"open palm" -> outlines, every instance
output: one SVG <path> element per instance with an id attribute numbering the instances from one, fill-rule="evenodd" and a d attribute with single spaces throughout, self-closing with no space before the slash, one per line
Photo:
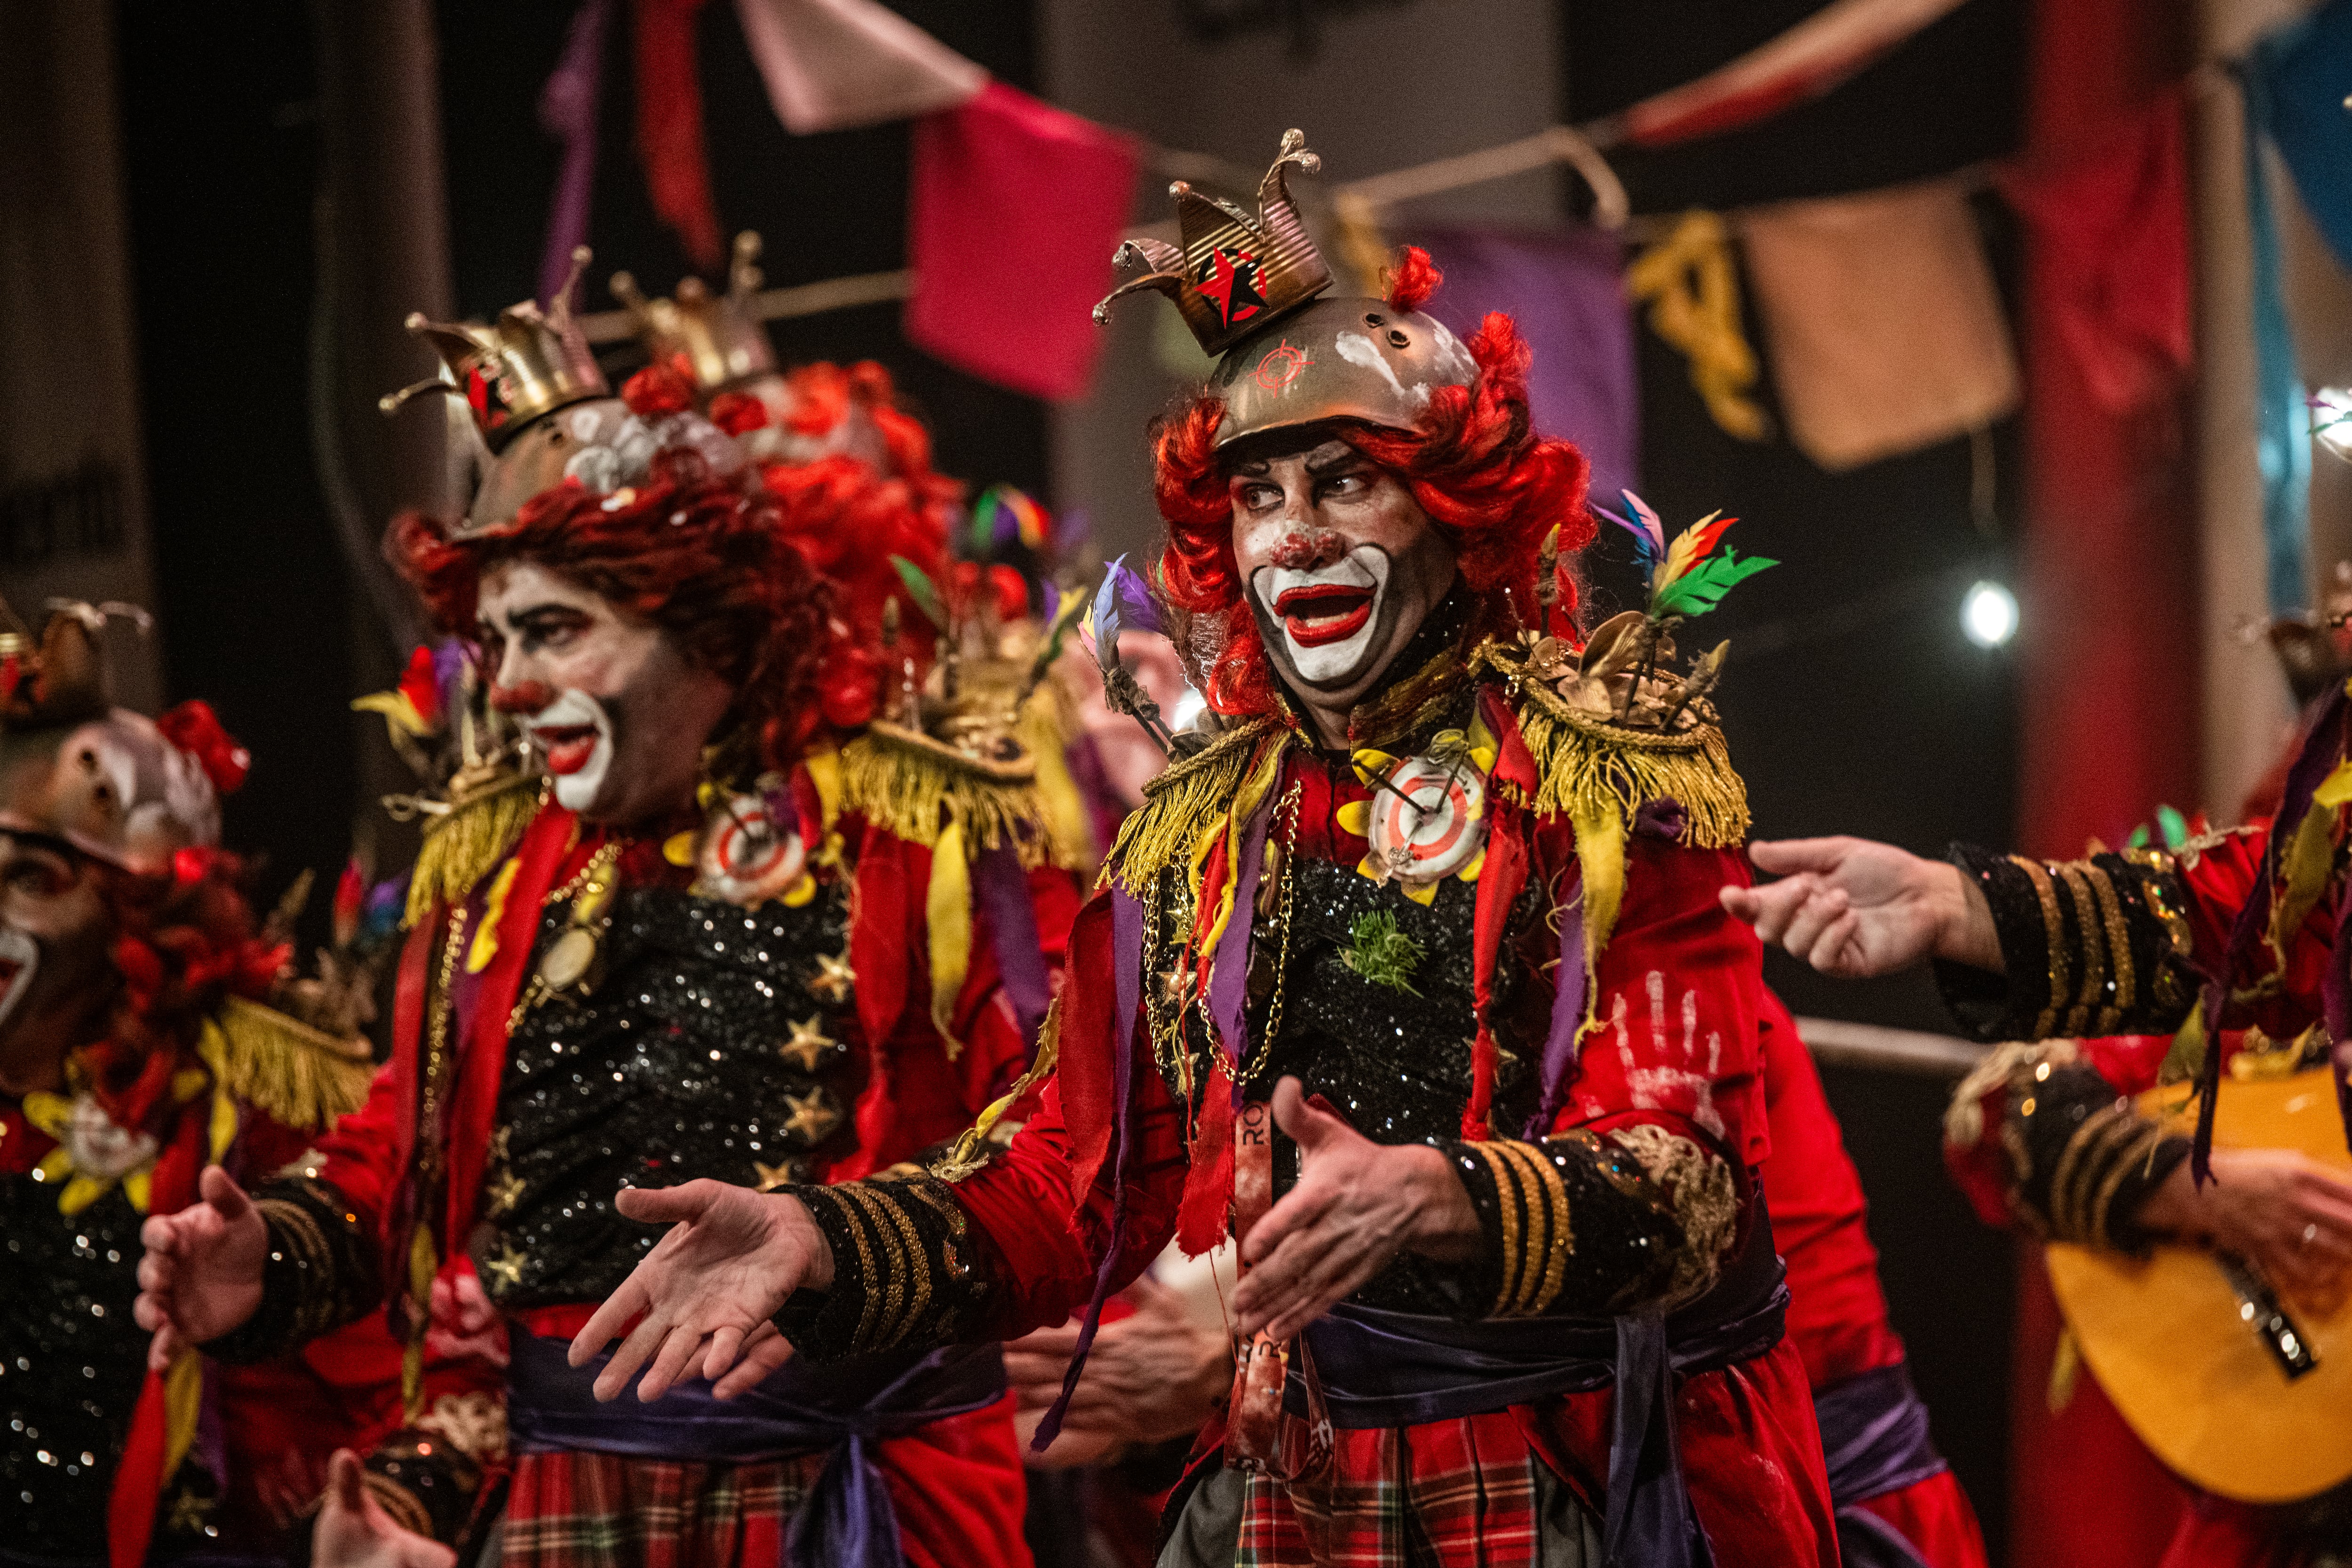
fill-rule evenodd
<path id="1" fill-rule="evenodd" d="M 1823 973 L 1853 980 L 1891 973 L 1937 954 L 1998 969 L 2000 957 L 1989 916 L 1957 868 L 1867 839 L 1842 837 L 1753 843 L 1749 855 L 1756 867 L 1780 879 L 1751 889 L 1725 888 L 1721 899 L 1727 910 L 1754 925 L 1764 942 L 1777 944 Z"/>
<path id="2" fill-rule="evenodd" d="M 796 1289 L 831 1284 L 831 1253 L 804 1206 L 785 1194 L 766 1194 L 706 1179 L 667 1189 L 623 1189 L 615 1205 L 626 1218 L 673 1226 L 574 1338 L 569 1354 L 572 1365 L 583 1365 L 635 1318 L 637 1321 L 596 1379 L 593 1391 L 600 1401 L 614 1398 L 650 1361 L 636 1392 L 648 1402 L 692 1374 L 719 1380 L 734 1363 L 748 1342 L 767 1340 L 760 1331 Z"/>
<path id="3" fill-rule="evenodd" d="M 145 1252 L 136 1272 L 141 1292 L 133 1305 L 134 1321 L 152 1333 L 148 1363 L 156 1372 L 167 1369 L 182 1347 L 207 1342 L 241 1326 L 260 1305 L 268 1241 L 267 1226 L 242 1189 L 217 1165 L 201 1173 L 198 1201 L 175 1214 L 150 1217 L 140 1233 Z"/>

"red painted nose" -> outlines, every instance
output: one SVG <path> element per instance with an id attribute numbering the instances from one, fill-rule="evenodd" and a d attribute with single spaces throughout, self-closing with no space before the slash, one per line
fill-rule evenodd
<path id="1" fill-rule="evenodd" d="M 1346 542 L 1339 534 L 1328 531 L 1313 532 L 1294 532 L 1282 540 L 1272 553 L 1272 563 L 1278 567 L 1290 570 L 1308 571 L 1330 564 L 1341 559 L 1347 552 Z"/>
<path id="2" fill-rule="evenodd" d="M 513 714 L 535 713 L 548 707 L 555 700 L 556 691 L 543 682 L 528 681 L 512 686 L 492 684 L 488 700 L 491 707 L 500 712 Z"/>

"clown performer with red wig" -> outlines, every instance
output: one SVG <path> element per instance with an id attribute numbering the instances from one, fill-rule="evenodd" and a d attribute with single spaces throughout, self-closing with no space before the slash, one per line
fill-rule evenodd
<path id="1" fill-rule="evenodd" d="M 616 1563 L 1021 1563 L 1022 1476 L 996 1349 L 912 1347 L 841 1367 L 795 1361 L 729 1405 L 700 1386 L 661 1405 L 598 1404 L 563 1344 L 658 1238 L 614 1214 L 615 1191 L 729 1181 L 762 1193 L 882 1173 L 954 1136 L 1022 1073 L 1049 985 L 1025 870 L 1050 852 L 1010 716 L 1024 692 L 958 662 L 971 608 L 910 562 L 940 634 L 926 640 L 889 608 L 890 642 L 868 647 L 835 611 L 843 595 L 807 565 L 782 502 L 733 437 L 693 412 L 694 387 L 669 364 L 649 366 L 612 398 L 565 309 L 511 308 L 493 326 L 416 326 L 441 354 L 495 455 L 466 520 L 400 519 L 389 548 L 441 626 L 471 646 L 488 705 L 431 820 L 412 883 L 391 1068 L 309 1173 L 151 1227 L 142 1313 L 160 1357 L 191 1342 L 229 1360 L 268 1354 L 386 1303 L 414 1325 L 431 1267 L 461 1253 L 474 1260 L 508 1340 L 511 1469 L 470 1523 L 509 1566 L 572 1564 L 588 1542 Z M 436 1549 L 369 1499 L 333 1516 L 349 1561 L 431 1563 Z"/>
<path id="2" fill-rule="evenodd" d="M 1499 314 L 1464 344 L 1421 310 L 1440 279 L 1410 250 L 1379 298 L 1338 298 L 1287 195 L 1286 171 L 1316 163 L 1291 132 L 1250 216 L 1177 185 L 1182 244 L 1137 247 L 1200 338 L 1221 361 L 1208 386 L 1158 432 L 1158 494 L 1171 536 L 1161 575 L 1217 719 L 1126 825 L 1077 925 L 1039 1068 L 1053 1067 L 1039 1112 L 998 1156 L 961 1145 L 925 1180 L 760 1193 L 714 1182 L 621 1195 L 622 1213 L 672 1228 L 573 1342 L 583 1366 L 618 1338 L 595 1392 L 656 1394 L 695 1373 L 745 1389 L 782 1352 L 770 1331 L 826 1363 L 1013 1336 L 1100 1306 L 1174 1237 L 1192 1254 L 1239 1237 L 1234 1391 L 1171 1501 L 1164 1563 L 1835 1563 L 1835 1532 L 1803 1363 L 1781 1334 L 1785 1291 L 1753 1173 L 1767 1149 L 1758 1055 L 1759 946 L 1717 897 L 1744 880 L 1745 797 L 1706 700 L 1720 655 L 1679 674 L 1670 633 L 1753 566 L 1714 552 L 1719 523 L 1658 545 L 1651 605 L 1578 638 L 1562 552 L 1590 542 L 1581 455 L 1530 430 L 1524 343 Z"/>
<path id="3" fill-rule="evenodd" d="M 326 1483 L 325 1455 L 339 1445 L 381 1446 L 390 1466 L 418 1443 L 447 1447 L 452 1486 L 470 1486 L 498 1442 L 480 1363 L 434 1355 L 420 1367 L 425 1402 L 411 1420 L 398 1399 L 400 1350 L 378 1322 L 355 1324 L 288 1356 L 233 1365 L 182 1349 L 152 1372 L 133 1313 L 141 1226 L 290 1166 L 368 1091 L 367 966 L 357 955 L 358 879 L 338 898 L 338 942 L 319 979 L 298 977 L 281 933 L 258 922 L 240 889 L 243 863 L 219 847 L 219 797 L 241 785 L 250 761 L 203 701 L 188 701 L 151 721 L 107 701 L 100 612 L 78 604 L 54 609 L 37 644 L 1 606 L 0 770 L 0 1223 L 8 1281 L 0 1295 L 0 1515 L 10 1521 L 0 1563 L 137 1567 L 150 1559 L 273 1560 Z"/>

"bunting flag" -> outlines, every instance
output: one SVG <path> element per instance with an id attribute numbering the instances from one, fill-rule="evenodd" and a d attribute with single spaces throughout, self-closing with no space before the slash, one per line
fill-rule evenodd
<path id="1" fill-rule="evenodd" d="M 692 266 L 705 274 L 718 274 L 724 264 L 725 251 L 710 187 L 706 154 L 696 26 L 703 0 L 634 0 L 637 132 L 638 146 L 656 214 L 676 233 Z"/>
<path id="2" fill-rule="evenodd" d="M 614 0 L 585 0 L 570 24 L 562 54 L 542 88 L 537 106 L 541 127 L 563 146 L 562 161 L 551 205 L 537 298 L 550 305 L 570 278 L 573 249 L 588 242 L 604 53 Z"/>
<path id="3" fill-rule="evenodd" d="M 1825 470 L 1844 470 L 1983 428 L 2015 408 L 2020 377 L 2002 308 L 1966 196 L 1957 183 L 1940 180 L 1832 199 L 1790 202 L 1748 210 L 1738 218 L 1749 284 L 1769 358 L 1777 399 L 1792 445 Z"/>
<path id="4" fill-rule="evenodd" d="M 1591 464 L 1593 494 L 1612 495 L 1638 487 L 1639 399 L 1633 324 L 1622 277 L 1623 249 L 1617 237 L 1589 228 L 1557 234 L 1465 227 L 1417 229 L 1403 238 L 1426 249 L 1444 272 L 1445 283 L 1428 309 L 1465 341 L 1489 310 L 1508 312 L 1534 352 L 1528 388 L 1530 408 L 1538 431 L 1575 441 Z"/>
<path id="5" fill-rule="evenodd" d="M 927 115 L 959 106 L 978 95 L 989 79 L 985 70 L 875 0 L 736 0 L 741 28 L 777 116 L 794 135 L 845 129 Z"/>
<path id="6" fill-rule="evenodd" d="M 1129 214 L 1139 158 L 1133 141 L 992 80 L 966 103 L 919 121 L 913 137 L 909 259 L 913 281 L 902 326 L 908 342 L 950 364 L 1010 389 L 1054 400 L 1081 395 L 1102 337 L 1089 310 L 1114 284 L 1111 257 Z"/>
<path id="7" fill-rule="evenodd" d="M 1757 356 L 1742 333 L 1737 269 L 1725 221 L 1717 213 L 1693 211 L 1685 214 L 1668 236 L 1645 250 L 1623 275 L 1626 290 L 1633 299 L 1649 303 L 1649 323 L 1663 340 L 1689 356 L 1691 380 L 1717 426 L 1740 440 L 1761 441 L 1769 431 L 1769 420 L 1751 395 L 1760 374 Z"/>
<path id="8" fill-rule="evenodd" d="M 1777 37 L 1695 80 L 1647 99 L 1595 127 L 1591 136 L 1601 146 L 1617 140 L 1645 147 L 1655 147 L 1741 129 L 1826 93 L 1871 65 L 1922 28 L 1958 9 L 1964 0 L 1834 0 Z"/>

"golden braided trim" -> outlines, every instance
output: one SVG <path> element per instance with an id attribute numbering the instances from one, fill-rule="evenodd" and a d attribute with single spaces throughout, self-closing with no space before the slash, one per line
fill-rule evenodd
<path id="1" fill-rule="evenodd" d="M 1517 1169 L 1500 1154 L 1506 1145 L 1498 1142 L 1487 1143 L 1478 1150 L 1496 1185 L 1501 1232 L 1501 1264 L 1498 1293 L 1488 1315 L 1499 1317 L 1515 1315 L 1524 1262 L 1521 1212 L 1528 1200 Z"/>
<path id="2" fill-rule="evenodd" d="M 420 1499 L 395 1480 L 378 1472 L 367 1471 L 362 1474 L 363 1484 L 368 1493 L 400 1528 L 428 1540 L 436 1539 L 429 1511 Z"/>
<path id="3" fill-rule="evenodd" d="M 1527 1205 L 1518 1258 L 1517 1288 L 1507 1309 L 1509 1316 L 1530 1315 L 1539 1310 L 1536 1304 L 1552 1243 L 1551 1206 L 1544 1201 L 1543 1183 L 1536 1169 L 1544 1162 L 1527 1143 L 1498 1140 L 1494 1146 L 1496 1157 L 1510 1170 Z"/>
<path id="4" fill-rule="evenodd" d="M 1565 1182 L 1547 1150 L 1538 1144 L 1530 1150 L 1530 1156 L 1545 1194 L 1548 1231 L 1542 1276 L 1533 1286 L 1528 1310 L 1539 1315 L 1549 1309 L 1564 1286 L 1566 1260 L 1573 1249 L 1572 1215 Z"/>
<path id="5" fill-rule="evenodd" d="M 2088 1241 L 2094 1238 L 2089 1227 L 2090 1205 L 2096 1180 L 2108 1170 L 2107 1160 L 2116 1143 L 2131 1137 L 2139 1121 L 2126 1102 L 2117 1101 L 2093 1112 L 2070 1138 L 2061 1154 L 2052 1184 L 2048 1217 L 2053 1234 L 2063 1239 Z"/>
<path id="6" fill-rule="evenodd" d="M 339 1283 L 335 1278 L 332 1249 L 316 1218 L 301 1205 L 286 1200 L 264 1198 L 254 1202 L 276 1245 L 293 1254 L 302 1286 L 292 1314 L 291 1327 L 297 1342 L 305 1342 L 328 1330 L 337 1314 Z"/>
<path id="7" fill-rule="evenodd" d="M 1987 1053 L 1955 1089 L 1944 1118 L 1944 1135 L 1947 1147 L 1960 1153 L 1974 1149 L 1983 1138 L 1983 1100 L 1996 1089 L 2008 1090 L 2013 1101 L 2021 1089 L 2031 1089 L 2031 1069 L 2045 1061 L 2055 1068 L 2073 1062 L 2078 1054 L 2074 1041 L 2011 1042 L 1998 1046 Z"/>
<path id="8" fill-rule="evenodd" d="M 2048 868 L 2026 857 L 2012 855 L 2008 858 L 2025 874 L 2035 893 L 2044 924 L 2048 970 L 2048 1004 L 2039 1016 L 2032 1032 L 2037 1038 L 2049 1037 L 2055 1027 L 2057 1012 L 2068 992 L 2070 969 L 2065 954 L 2063 924 Z"/>
<path id="9" fill-rule="evenodd" d="M 2070 1037 L 2105 1032 L 2093 1027 L 2094 1010 L 2104 994 L 2106 975 L 2105 944 L 2100 933 L 2096 903 L 2078 864 L 2060 862 L 2054 868 L 2065 887 L 2080 934 L 2080 948 L 2084 966 L 2080 987 L 2063 1029 Z"/>
<path id="10" fill-rule="evenodd" d="M 2135 1005 L 2137 994 L 2136 973 L 2130 949 L 2128 931 L 2124 920 L 2119 898 L 2109 873 L 2095 862 L 2085 864 L 2084 871 L 2096 898 L 2115 973 L 2116 990 L 2115 1010 L 2118 1015 L 2130 1013 Z"/>
<path id="11" fill-rule="evenodd" d="M 933 1288 L 929 1259 L 919 1231 L 894 1196 L 860 1186 L 859 1196 L 877 1209 L 886 1219 L 895 1245 L 899 1248 L 907 1279 L 907 1297 L 902 1316 L 893 1329 L 888 1342 L 893 1345 L 906 1339 L 920 1321 L 930 1302 Z"/>
<path id="12" fill-rule="evenodd" d="M 882 1268 L 886 1285 L 886 1300 L 868 1348 L 887 1350 L 904 1338 L 908 1323 L 908 1302 L 919 1251 L 910 1226 L 887 1202 L 860 1184 L 853 1183 L 837 1189 L 856 1206 L 871 1227 L 883 1258 Z"/>
<path id="13" fill-rule="evenodd" d="M 2109 1226 L 2111 1209 L 2121 1186 L 2136 1166 L 2144 1166 L 2166 1136 L 2163 1127 L 2152 1122 L 2142 1122 L 2136 1135 L 2113 1158 L 2111 1166 L 2098 1186 L 2088 1215 L 2088 1237 L 2102 1245 L 2114 1245 Z"/>
<path id="14" fill-rule="evenodd" d="M 858 1255 L 858 1279 L 862 1294 L 858 1321 L 852 1334 L 852 1348 L 860 1351 L 870 1349 L 881 1296 L 873 1288 L 876 1274 L 874 1253 L 866 1230 L 861 1211 L 845 1195 L 855 1189 L 853 1184 L 826 1190 L 837 1202 L 837 1211 Z"/>

